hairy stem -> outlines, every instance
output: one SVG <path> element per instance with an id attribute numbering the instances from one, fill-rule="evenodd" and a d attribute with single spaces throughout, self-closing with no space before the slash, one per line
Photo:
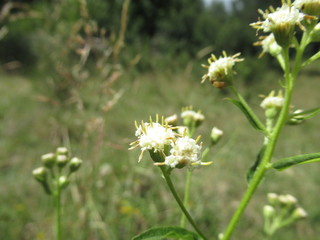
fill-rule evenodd
<path id="1" fill-rule="evenodd" d="M 223 240 L 229 240 L 239 220 L 256 190 L 260 183 L 267 169 L 273 154 L 278 139 L 281 131 L 286 121 L 292 96 L 293 82 L 292 77 L 290 73 L 290 69 L 289 56 L 288 49 L 284 49 L 283 52 L 285 63 L 285 73 L 286 89 L 284 105 L 282 108 L 276 124 L 271 135 L 270 135 L 268 144 L 267 144 L 265 152 L 261 162 L 248 187 L 240 203 L 229 224 L 223 236 Z"/>

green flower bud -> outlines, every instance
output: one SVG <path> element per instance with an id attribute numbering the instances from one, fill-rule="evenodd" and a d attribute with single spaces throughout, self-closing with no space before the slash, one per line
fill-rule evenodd
<path id="1" fill-rule="evenodd" d="M 62 189 L 66 187 L 67 187 L 67 186 L 69 183 L 69 181 L 66 176 L 60 176 L 58 182 L 60 188 Z"/>
<path id="2" fill-rule="evenodd" d="M 218 143 L 221 138 L 223 134 L 223 131 L 215 127 L 213 128 L 212 128 L 210 137 L 211 139 L 211 144 L 214 145 Z"/>
<path id="3" fill-rule="evenodd" d="M 266 218 L 270 218 L 274 216 L 275 215 L 275 211 L 274 207 L 273 207 L 269 205 L 265 205 L 263 209 L 263 213 L 265 217 Z"/>
<path id="4" fill-rule="evenodd" d="M 279 198 L 280 203 L 282 203 L 282 204 L 291 206 L 296 204 L 297 203 L 297 199 L 293 196 L 289 194 L 285 194 L 287 195 L 280 195 Z"/>
<path id="5" fill-rule="evenodd" d="M 46 182 L 47 178 L 47 172 L 45 168 L 44 167 L 40 167 L 35 169 L 34 169 L 32 173 L 35 179 L 41 183 L 42 183 Z"/>
<path id="6" fill-rule="evenodd" d="M 69 167 L 70 173 L 77 171 L 80 167 L 82 163 L 82 160 L 76 157 L 74 157 L 70 160 Z"/>
<path id="7" fill-rule="evenodd" d="M 55 154 L 51 153 L 47 153 L 47 154 L 41 156 L 41 160 L 44 165 L 45 166 L 50 169 L 54 166 L 56 162 L 56 158 Z"/>
<path id="8" fill-rule="evenodd" d="M 293 211 L 292 216 L 293 218 L 298 219 L 306 218 L 308 214 L 307 213 L 303 208 L 299 207 L 297 208 Z"/>
<path id="9" fill-rule="evenodd" d="M 311 38 L 313 42 L 320 42 L 320 23 L 318 23 L 314 28 L 311 33 Z"/>
<path id="10" fill-rule="evenodd" d="M 67 164 L 69 160 L 67 156 L 65 155 L 58 155 L 56 158 L 57 163 L 58 167 L 63 168 Z"/>
<path id="11" fill-rule="evenodd" d="M 165 118 L 165 122 L 166 122 L 170 125 L 176 126 L 178 121 L 178 117 L 177 114 L 173 114 L 175 115 L 172 115 L 168 117 Z"/>
<path id="12" fill-rule="evenodd" d="M 318 0 L 295 0 L 294 3 L 293 3 L 296 8 L 301 9 L 299 10 L 307 15 L 316 16 L 320 16 L 320 1 Z"/>

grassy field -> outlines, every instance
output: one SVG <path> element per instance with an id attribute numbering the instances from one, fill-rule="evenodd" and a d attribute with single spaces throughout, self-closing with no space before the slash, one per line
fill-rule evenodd
<path id="1" fill-rule="evenodd" d="M 141 162 L 137 163 L 139 151 L 127 151 L 129 143 L 134 140 L 134 120 L 146 120 L 157 113 L 166 116 L 179 112 L 183 106 L 193 105 L 195 109 L 201 109 L 206 118 L 205 122 L 199 129 L 204 144 L 208 143 L 211 127 L 216 126 L 224 131 L 224 137 L 213 150 L 209 160 L 213 161 L 213 165 L 196 170 L 193 177 L 191 193 L 191 213 L 208 236 L 214 236 L 223 231 L 238 203 L 246 187 L 245 174 L 253 162 L 263 139 L 262 135 L 252 129 L 238 109 L 223 98 L 230 95 L 212 87 L 208 83 L 200 85 L 201 77 L 186 71 L 163 71 L 158 71 L 123 77 L 114 88 L 123 90 L 123 95 L 111 110 L 103 111 L 98 107 L 85 107 L 81 109 L 60 107 L 43 100 L 46 89 L 40 89 L 39 80 L 17 75 L 1 74 L 0 95 L 1 136 L 0 147 L 0 240 L 53 239 L 52 224 L 54 220 L 53 203 L 34 180 L 31 174 L 32 170 L 40 165 L 40 156 L 62 145 L 69 147 L 73 154 L 84 160 L 84 165 L 73 180 L 76 184 L 72 184 L 63 197 L 65 203 L 63 223 L 64 239 L 91 240 L 100 239 L 109 240 L 127 240 L 136 234 L 152 226 L 178 225 L 180 217 L 178 207 L 169 193 L 159 172 L 146 155 Z M 301 205 L 309 214 L 308 218 L 284 229 L 275 236 L 274 240 L 319 240 L 320 233 L 319 182 L 320 184 L 319 163 L 291 168 L 280 173 L 270 171 L 256 194 L 236 231 L 234 239 L 263 240 L 262 227 L 262 207 L 267 203 L 266 195 L 269 191 L 281 194 L 291 194 L 297 197 Z M 301 125 L 285 127 L 274 157 L 279 158 L 304 153 L 319 152 L 319 118 L 318 116 Z M 298 80 L 293 102 L 295 108 L 307 109 L 317 107 L 320 101 L 319 89 L 320 85 L 319 71 L 315 65 L 303 73 Z M 258 94 L 268 94 L 270 90 L 276 88 L 281 76 L 273 72 L 268 72 L 249 84 L 240 79 L 237 83 L 243 94 L 262 118 L 263 112 L 259 106 L 261 99 Z M 178 188 L 182 195 L 186 171 L 180 170 L 174 177 Z M 84 90 L 82 98 L 95 97 Z"/>

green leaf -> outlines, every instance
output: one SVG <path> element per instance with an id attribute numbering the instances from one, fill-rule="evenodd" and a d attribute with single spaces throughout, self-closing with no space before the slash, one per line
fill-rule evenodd
<path id="1" fill-rule="evenodd" d="M 249 184 L 251 180 L 254 175 L 254 174 L 256 171 L 263 157 L 265 150 L 265 146 L 263 146 L 259 152 L 257 156 L 256 160 L 253 165 L 252 165 L 248 171 L 246 176 L 247 180 L 247 181 Z"/>
<path id="2" fill-rule="evenodd" d="M 246 108 L 240 101 L 234 99 L 228 98 L 226 98 L 227 100 L 231 102 L 241 110 L 244 114 L 248 120 L 251 125 L 257 130 L 261 131 L 265 131 L 264 127 L 262 126 L 261 125 L 255 118 Z"/>
<path id="3" fill-rule="evenodd" d="M 170 238 L 189 240 L 201 240 L 202 238 L 197 235 L 197 234 L 180 227 L 169 226 L 167 227 L 160 227 L 152 228 L 132 238 L 132 240 L 164 240 Z"/>
<path id="4" fill-rule="evenodd" d="M 281 159 L 271 164 L 271 167 L 277 170 L 283 170 L 290 167 L 295 165 L 309 163 L 316 162 L 320 162 L 320 153 L 312 153 L 310 154 L 298 155 L 286 158 Z"/>

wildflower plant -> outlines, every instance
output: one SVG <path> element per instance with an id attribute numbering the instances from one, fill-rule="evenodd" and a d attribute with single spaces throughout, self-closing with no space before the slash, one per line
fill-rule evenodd
<path id="1" fill-rule="evenodd" d="M 137 127 L 136 135 L 139 139 L 134 142 L 132 148 L 140 147 L 142 152 L 149 151 L 151 158 L 160 169 L 175 199 L 179 205 L 184 215 L 181 219 L 180 227 L 156 228 L 151 229 L 135 237 L 136 240 L 147 239 L 152 236 L 161 239 L 171 237 L 183 239 L 216 239 L 229 240 L 254 194 L 268 171 L 285 169 L 296 165 L 320 161 L 320 153 L 308 153 L 275 160 L 274 153 L 281 132 L 287 124 L 297 125 L 314 116 L 320 112 L 320 106 L 307 110 L 292 110 L 291 105 L 292 96 L 297 83 L 299 74 L 302 69 L 320 57 L 320 51 L 309 57 L 304 54 L 308 45 L 320 42 L 319 19 L 320 0 L 297 0 L 293 2 L 289 0 L 283 0 L 281 6 L 277 8 L 271 7 L 266 11 L 258 10 L 263 18 L 250 25 L 257 30 L 257 34 L 262 34 L 254 45 L 263 47 L 261 56 L 268 53 L 277 60 L 283 72 L 283 78 L 277 90 L 269 90 L 269 94 L 263 99 L 260 106 L 264 111 L 264 120 L 261 120 L 238 90 L 234 78 L 236 65 L 245 59 L 239 58 L 240 53 L 229 55 L 224 51 L 219 58 L 213 54 L 208 60 L 209 65 L 203 65 L 207 70 L 202 79 L 202 83 L 208 80 L 216 88 L 227 88 L 235 97 L 227 99 L 241 110 L 253 128 L 263 135 L 260 148 L 255 159 L 247 173 L 248 186 L 238 206 L 226 228 L 219 236 L 206 237 L 188 212 L 188 196 L 191 176 L 194 168 L 209 164 L 206 159 L 210 152 L 210 148 L 217 143 L 222 134 L 221 130 L 213 128 L 211 132 L 211 142 L 204 151 L 199 139 L 192 139 L 195 132 L 205 118 L 200 112 L 196 112 L 191 108 L 185 108 L 182 112 L 183 126 L 177 126 L 177 116 L 168 118 L 168 123 L 163 119 L 161 124 L 157 122 L 143 123 Z M 297 205 L 296 199 L 290 195 L 283 195 L 269 194 L 269 204 L 264 207 L 265 226 L 264 231 L 268 236 L 272 236 L 276 230 L 306 216 L 305 211 Z M 170 177 L 174 169 L 186 168 L 188 172 L 185 190 L 184 201 L 181 200 L 176 191 Z M 185 218 L 189 221 L 197 233 L 191 232 L 185 229 Z M 148 139 L 149 143 L 143 140 Z"/>
<path id="2" fill-rule="evenodd" d="M 76 157 L 71 157 L 68 149 L 64 147 L 58 147 L 55 153 L 49 153 L 42 155 L 41 160 L 42 166 L 35 169 L 32 171 L 34 177 L 42 186 L 46 194 L 47 194 L 53 197 L 55 202 L 55 209 L 56 219 L 55 226 L 56 240 L 62 240 L 62 222 L 61 220 L 62 216 L 61 195 L 63 190 L 66 189 L 70 182 L 70 176 L 74 173 L 80 168 L 82 164 L 82 160 Z"/>

